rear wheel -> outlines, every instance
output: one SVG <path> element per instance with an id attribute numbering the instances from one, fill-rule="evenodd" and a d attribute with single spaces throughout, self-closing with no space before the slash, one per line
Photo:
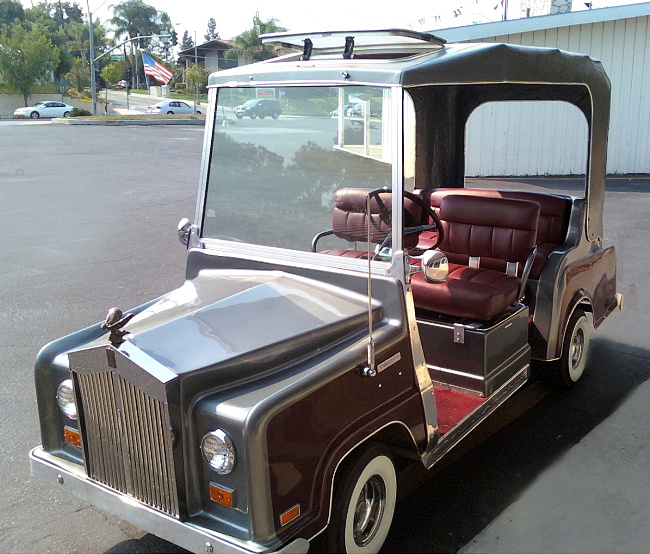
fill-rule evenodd
<path id="1" fill-rule="evenodd" d="M 257 117 L 257 113 L 255 111 L 251 111 L 250 116 L 251 119 L 255 119 Z"/>
<path id="2" fill-rule="evenodd" d="M 539 377 L 551 384 L 567 388 L 571 388 L 582 378 L 587 365 L 587 357 L 591 331 L 590 324 L 584 311 L 576 308 L 570 319 L 564 337 L 560 359 L 550 362 L 537 363 L 536 368 L 539 373 Z"/>
<path id="3" fill-rule="evenodd" d="M 70 116 L 70 111 L 67 111 L 63 113 L 63 117 L 66 118 Z"/>
<path id="4" fill-rule="evenodd" d="M 378 446 L 370 446 L 364 450 L 344 469 L 335 486 L 330 523 L 326 532 L 328 551 L 350 553 L 378 553 L 386 538 L 392 522 L 396 501 L 397 483 L 394 465 L 386 450 Z"/>
<path id="5" fill-rule="evenodd" d="M 166 114 L 170 114 L 173 115 L 174 113 L 174 112 L 170 110 L 166 112 L 168 113 Z"/>
<path id="6" fill-rule="evenodd" d="M 273 111 L 272 118 L 274 119 L 278 119 L 280 115 L 280 112 L 276 111 L 274 113 Z"/>

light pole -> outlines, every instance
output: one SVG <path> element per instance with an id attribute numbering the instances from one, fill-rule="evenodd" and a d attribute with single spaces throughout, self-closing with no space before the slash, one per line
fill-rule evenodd
<path id="1" fill-rule="evenodd" d="M 200 105 L 199 102 L 199 94 L 198 83 L 195 83 L 195 98 L 194 113 L 196 114 L 197 110 L 197 106 Z M 194 31 L 195 39 L 194 44 L 195 66 L 198 66 L 198 54 L 197 50 L 198 46 L 197 41 L 197 35 L 196 30 Z"/>
<path id="2" fill-rule="evenodd" d="M 92 18 L 92 12 L 90 12 L 89 4 L 88 0 L 86 0 L 88 13 L 89 30 L 90 64 L 90 80 L 92 103 L 92 114 L 96 116 L 96 100 L 95 75 L 94 52 L 94 34 Z"/>

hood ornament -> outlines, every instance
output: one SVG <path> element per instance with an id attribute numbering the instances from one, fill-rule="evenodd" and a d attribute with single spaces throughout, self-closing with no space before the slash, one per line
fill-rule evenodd
<path id="1" fill-rule="evenodd" d="M 124 342 L 123 337 L 129 332 L 122 329 L 134 316 L 136 314 L 128 314 L 124 315 L 120 309 L 114 307 L 109 310 L 104 323 L 100 324 L 100 328 L 104 330 L 110 331 L 109 342 L 114 346 L 118 346 Z"/>

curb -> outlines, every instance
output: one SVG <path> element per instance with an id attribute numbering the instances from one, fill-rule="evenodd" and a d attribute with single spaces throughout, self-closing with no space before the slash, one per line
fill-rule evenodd
<path id="1" fill-rule="evenodd" d="M 111 121 L 91 120 L 76 120 L 76 118 L 52 118 L 51 124 L 69 125 L 92 125 L 115 126 L 140 126 L 163 125 L 205 125 L 205 119 L 173 119 L 151 120 L 128 119 Z"/>

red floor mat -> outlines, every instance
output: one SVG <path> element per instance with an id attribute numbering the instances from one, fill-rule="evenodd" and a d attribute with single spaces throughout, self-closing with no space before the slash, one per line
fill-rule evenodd
<path id="1" fill-rule="evenodd" d="M 443 435 L 458 423 L 478 406 L 487 399 L 481 398 L 442 388 L 434 387 L 438 416 L 439 429 L 440 435 Z"/>

